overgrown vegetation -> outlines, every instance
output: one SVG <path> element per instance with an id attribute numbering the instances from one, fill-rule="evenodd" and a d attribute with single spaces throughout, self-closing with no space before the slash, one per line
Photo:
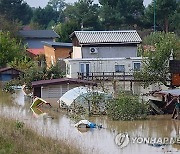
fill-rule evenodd
<path id="1" fill-rule="evenodd" d="M 6 64 L 15 60 L 15 59 L 19 60 L 20 59 L 24 56 L 25 52 L 25 50 L 24 46 L 22 46 L 21 42 L 18 42 L 17 39 L 13 38 L 10 34 L 9 32 L 0 32 L 0 67 L 6 66 Z"/>
<path id="2" fill-rule="evenodd" d="M 27 128 L 26 127 L 22 122 L 11 120 L 3 118 L 0 118 L 0 154 L 16 154 L 14 153 L 23 154 L 30 154 L 34 153 L 43 154 L 51 154 L 70 153 L 74 153 L 72 154 L 80 153 L 77 149 L 72 146 L 73 145 L 69 146 L 67 144 L 62 141 L 57 141 L 47 137 L 43 137 L 37 134 L 31 130 Z"/>
<path id="3" fill-rule="evenodd" d="M 108 116 L 114 120 L 136 120 L 145 119 L 147 117 L 149 110 L 148 104 L 147 104 L 144 102 L 140 102 L 139 98 L 137 96 L 131 95 L 127 95 L 126 93 L 122 92 L 122 94 L 121 92 L 117 98 L 118 99 L 114 99 L 107 104 L 107 110 Z"/>
<path id="4" fill-rule="evenodd" d="M 179 59 L 180 47 L 180 41 L 178 37 L 173 33 L 155 32 L 157 33 L 153 33 L 145 38 L 143 43 L 150 47 L 152 47 L 143 52 L 143 56 L 146 57 L 143 62 L 143 67 L 139 73 L 138 71 L 135 75 L 136 78 L 141 80 L 145 82 L 142 83 L 146 86 L 148 86 L 154 83 L 164 84 L 166 86 L 170 86 L 168 80 L 170 80 L 169 67 L 169 62 L 170 58 Z M 153 51 L 152 49 L 153 47 Z"/>
<path id="5" fill-rule="evenodd" d="M 21 75 L 19 79 L 12 80 L 6 83 L 4 87 L 5 92 L 6 91 L 13 92 L 12 86 L 25 85 L 29 89 L 33 88 L 31 87 L 31 83 L 34 81 L 45 80 L 52 79 L 61 78 L 63 77 L 65 73 L 63 72 L 61 68 L 58 64 L 54 66 L 52 66 L 48 69 L 45 67 L 38 67 L 36 63 L 30 61 L 29 64 L 22 65 L 18 65 L 17 64 L 18 68 L 23 68 L 24 72 L 25 73 Z M 25 63 L 20 61 L 18 64 L 23 64 Z M 24 66 L 28 66 L 29 67 L 24 67 Z"/>

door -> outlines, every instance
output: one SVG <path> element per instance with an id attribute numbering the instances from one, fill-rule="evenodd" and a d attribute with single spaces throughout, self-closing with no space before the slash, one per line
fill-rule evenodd
<path id="1" fill-rule="evenodd" d="M 90 64 L 88 63 L 80 63 L 80 73 L 84 74 L 84 76 L 89 76 L 90 70 Z"/>

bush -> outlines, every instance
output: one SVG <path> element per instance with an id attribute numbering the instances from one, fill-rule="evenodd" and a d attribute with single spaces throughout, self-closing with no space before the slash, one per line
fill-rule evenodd
<path id="1" fill-rule="evenodd" d="M 147 117 L 148 113 L 148 105 L 145 103 L 140 103 L 139 98 L 136 96 L 130 95 L 124 94 L 126 93 L 121 93 L 118 97 L 118 98 L 111 101 L 107 104 L 107 110 L 108 116 L 112 118 L 114 120 L 134 120 L 145 119 Z"/>

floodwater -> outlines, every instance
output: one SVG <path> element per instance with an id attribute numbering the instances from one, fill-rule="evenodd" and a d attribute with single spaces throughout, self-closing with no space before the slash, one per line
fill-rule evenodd
<path id="1" fill-rule="evenodd" d="M 144 142 L 145 138 L 157 138 L 164 139 L 165 137 L 170 139 L 171 137 L 177 138 L 180 133 L 180 121 L 176 120 L 171 120 L 170 116 L 152 116 L 149 120 L 135 121 L 113 121 L 109 120 L 106 116 L 100 117 L 93 117 L 89 120 L 97 124 L 102 124 L 104 128 L 100 129 L 89 129 L 79 130 L 74 127 L 74 122 L 67 117 L 65 113 L 52 109 L 54 113 L 48 113 L 49 109 L 46 111 L 47 113 L 43 112 L 44 109 L 40 109 L 30 110 L 31 101 L 25 99 L 24 94 L 21 90 L 17 90 L 13 97 L 13 101 L 17 105 L 4 105 L 10 100 L 4 97 L 8 97 L 0 95 L 0 116 L 2 116 L 10 118 L 24 122 L 26 125 L 43 136 L 48 136 L 58 140 L 64 140 L 67 144 L 75 146 L 83 153 L 90 154 L 141 154 L 156 154 L 154 153 L 163 154 L 180 154 L 180 144 L 176 144 L 159 146 L 153 146 L 148 144 Z M 120 133 L 127 133 L 130 138 L 130 142 L 127 146 L 122 148 L 115 143 L 115 137 Z M 137 139 L 133 144 L 133 140 Z"/>

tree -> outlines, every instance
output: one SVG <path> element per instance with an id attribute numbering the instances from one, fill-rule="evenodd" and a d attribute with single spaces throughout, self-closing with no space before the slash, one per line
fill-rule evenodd
<path id="1" fill-rule="evenodd" d="M 141 18 L 143 14 L 144 11 L 143 0 L 104 0 L 99 0 L 100 4 L 102 5 L 101 10 L 101 19 L 103 23 L 104 26 L 105 24 L 105 29 L 118 29 L 124 27 L 128 28 L 129 27 L 137 26 L 141 26 Z"/>
<path id="2" fill-rule="evenodd" d="M 17 21 L 18 20 L 14 21 L 6 20 L 8 19 L 4 16 L 0 15 L 0 30 L 2 30 L 4 32 L 10 32 L 10 34 L 12 37 L 16 37 L 18 32 L 20 29 L 22 25 L 20 25 L 22 24 Z"/>
<path id="3" fill-rule="evenodd" d="M 69 36 L 72 32 L 76 30 L 80 30 L 80 26 L 79 25 L 76 21 L 70 20 L 71 21 L 67 21 L 63 23 L 59 23 L 57 26 L 56 25 L 54 29 L 56 32 L 57 33 L 61 36 L 60 37 L 58 41 L 65 42 L 71 42 L 70 38 L 69 37 Z"/>
<path id="4" fill-rule="evenodd" d="M 3 15 L 9 20 L 15 21 L 16 20 L 20 21 L 24 24 L 30 23 L 29 22 L 32 16 L 32 10 L 27 3 L 26 3 L 22 0 L 0 0 L 0 14 Z"/>
<path id="5" fill-rule="evenodd" d="M 155 4 L 156 21 L 157 26 L 160 26 L 162 30 L 165 30 L 163 31 L 168 32 L 169 30 L 169 21 L 172 16 L 175 12 L 177 5 L 177 4 L 176 0 L 152 0 L 154 1 L 150 4 L 146 10 L 146 15 L 147 17 L 145 18 L 148 18 L 150 23 L 153 23 L 154 11 L 154 2 Z"/>
<path id="6" fill-rule="evenodd" d="M 46 29 L 47 28 L 49 23 L 52 22 L 56 23 L 58 19 L 58 15 L 57 11 L 53 10 L 52 6 L 48 5 L 44 8 L 42 8 L 40 7 L 34 10 L 34 11 L 31 23 L 33 25 L 32 23 L 35 23 L 44 29 Z"/>
<path id="7" fill-rule="evenodd" d="M 52 8 L 56 11 L 60 11 L 64 9 L 66 5 L 65 0 L 50 0 L 48 3 L 48 5 L 52 6 Z"/>
<path id="8" fill-rule="evenodd" d="M 17 59 L 21 59 L 23 57 L 25 49 L 20 42 L 19 44 L 16 39 L 11 37 L 10 34 L 11 33 L 5 32 L 0 32 L 0 67 L 6 66 L 6 64 L 12 61 L 16 58 Z"/>
<path id="9" fill-rule="evenodd" d="M 94 4 L 93 1 L 94 0 L 79 0 L 79 1 L 74 3 L 74 5 L 67 5 L 67 6 L 64 12 L 66 20 L 72 20 L 77 22 L 82 29 L 87 30 L 96 30 L 100 29 L 99 18 L 98 19 L 99 12 L 99 8 L 98 4 Z"/>
<path id="10" fill-rule="evenodd" d="M 150 51 L 146 53 L 147 54 L 143 56 L 148 57 L 143 60 L 143 67 L 141 71 L 134 74 L 136 78 L 144 81 L 143 85 L 148 86 L 154 83 L 164 84 L 166 86 L 170 86 L 168 83 L 169 78 L 170 80 L 169 67 L 169 61 L 172 51 L 175 59 L 176 59 L 178 54 L 180 50 L 180 42 L 176 35 L 172 33 L 156 32 L 158 33 L 153 33 L 146 37 L 145 40 L 145 44 L 148 45 L 154 46 L 155 50 L 156 51 Z"/>

